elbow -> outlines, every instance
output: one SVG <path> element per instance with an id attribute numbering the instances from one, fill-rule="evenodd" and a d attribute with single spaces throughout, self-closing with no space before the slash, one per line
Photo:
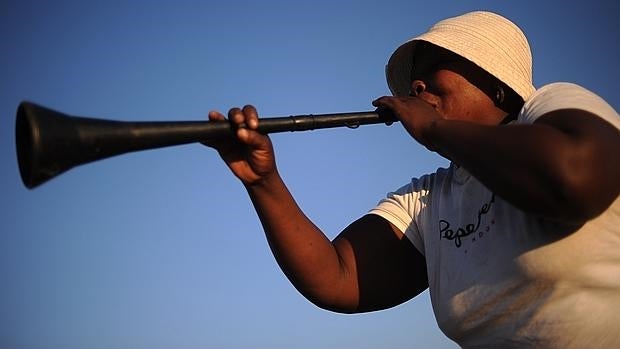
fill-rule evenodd
<path id="1" fill-rule="evenodd" d="M 345 314 L 355 314 L 360 312 L 357 306 L 353 304 L 345 302 L 335 299 L 331 299 L 327 297 L 313 295 L 306 292 L 302 292 L 302 295 L 310 302 L 317 307 L 324 310 L 336 313 Z"/>
<path id="2" fill-rule="evenodd" d="M 617 199 L 620 192 L 620 162 L 616 151 L 620 146 L 620 139 L 618 129 L 600 118 L 581 110 L 568 109 L 553 112 L 541 117 L 538 123 L 549 126 L 559 132 L 549 133 L 545 149 L 549 151 L 545 157 L 543 172 L 547 175 L 544 188 L 539 188 L 548 193 L 552 207 L 550 211 L 558 217 L 570 222 L 582 223 L 601 214 Z"/>
<path id="3" fill-rule="evenodd" d="M 349 314 L 359 313 L 358 300 L 355 292 L 343 290 L 344 286 L 340 284 L 342 281 L 332 281 L 322 285 L 310 285 L 300 282 L 294 282 L 297 280 L 289 278 L 292 284 L 299 293 L 301 295 L 307 300 L 315 306 L 321 309 L 336 313 Z"/>
<path id="4" fill-rule="evenodd" d="M 575 223 L 582 223 L 599 215 L 616 200 L 620 189 L 620 182 L 613 178 L 619 178 L 612 173 L 619 171 L 614 171 L 606 165 L 593 160 L 593 156 L 587 156 L 577 151 L 565 157 L 561 165 L 556 168 L 556 172 L 552 180 L 553 201 L 557 204 L 555 212 L 562 220 Z"/>
<path id="5" fill-rule="evenodd" d="M 582 223 L 595 217 L 602 213 L 604 209 L 599 203 L 600 200 L 594 197 L 586 190 L 588 181 L 570 181 L 568 182 L 559 182 L 562 184 L 556 185 L 555 195 L 556 209 L 553 210 L 555 215 L 562 220 L 575 223 Z"/>
<path id="6" fill-rule="evenodd" d="M 356 308 L 350 307 L 346 307 L 341 305 L 316 302 L 310 299 L 309 299 L 314 305 L 321 309 L 332 312 L 342 314 L 356 314 L 360 312 L 355 309 Z"/>

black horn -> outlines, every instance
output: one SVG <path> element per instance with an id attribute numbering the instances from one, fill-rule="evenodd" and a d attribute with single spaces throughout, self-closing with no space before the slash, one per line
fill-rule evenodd
<path id="1" fill-rule="evenodd" d="M 130 152 L 205 141 L 220 137 L 227 137 L 232 134 L 233 128 L 228 121 L 128 122 L 84 117 L 72 116 L 29 102 L 23 101 L 18 107 L 16 117 L 16 144 L 18 161 L 21 178 L 26 187 L 33 188 L 58 175 L 76 166 L 105 158 Z M 345 127 L 355 128 L 361 125 L 383 123 L 390 124 L 396 120 L 388 111 L 369 111 L 348 113 L 292 116 L 259 119 L 258 131 L 265 134 L 278 132 L 311 130 L 324 128 Z"/>

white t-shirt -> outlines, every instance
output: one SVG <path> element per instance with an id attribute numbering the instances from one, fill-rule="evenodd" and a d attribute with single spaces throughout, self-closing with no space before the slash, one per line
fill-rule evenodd
<path id="1" fill-rule="evenodd" d="M 446 169 L 438 169 L 435 173 L 416 178 L 381 201 L 370 213 L 382 216 L 401 230 L 425 257 L 432 305 L 439 326 L 445 334 L 463 347 L 524 348 L 620 348 L 620 198 L 616 200 L 604 213 L 580 227 L 564 227 L 548 223 L 515 207 L 494 194 L 464 169 L 453 165 Z M 596 95 L 574 84 L 556 83 L 541 88 L 526 102 L 518 118 L 518 123 L 531 123 L 549 111 L 568 108 L 584 109 L 602 117 L 620 129 L 620 119 L 614 109 Z"/>

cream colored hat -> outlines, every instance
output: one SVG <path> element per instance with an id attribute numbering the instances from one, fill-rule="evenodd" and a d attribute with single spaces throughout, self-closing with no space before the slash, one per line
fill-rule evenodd
<path id="1" fill-rule="evenodd" d="M 494 13 L 482 11 L 477 11 L 443 20 L 431 27 L 427 32 L 408 41 L 397 48 L 390 58 L 386 67 L 386 76 L 388 85 L 393 95 L 398 96 L 405 96 L 409 94 L 413 64 L 414 49 L 417 41 L 426 41 L 451 51 L 471 61 L 506 84 L 525 100 L 533 93 L 535 89 L 532 83 L 532 58 L 530 48 L 526 38 L 522 31 L 513 23 L 507 19 Z"/>

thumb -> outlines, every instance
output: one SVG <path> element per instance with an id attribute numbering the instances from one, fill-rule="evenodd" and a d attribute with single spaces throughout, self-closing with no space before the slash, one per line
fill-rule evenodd
<path id="1" fill-rule="evenodd" d="M 260 133 L 256 131 L 245 128 L 241 128 L 237 130 L 237 136 L 240 141 L 254 149 L 259 150 L 269 150 L 269 140 L 267 136 Z"/>

